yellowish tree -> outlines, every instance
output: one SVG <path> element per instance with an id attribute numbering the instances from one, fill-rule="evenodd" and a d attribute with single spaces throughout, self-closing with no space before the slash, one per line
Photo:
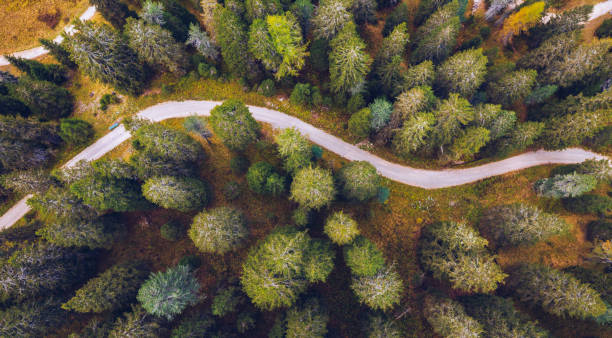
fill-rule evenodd
<path id="1" fill-rule="evenodd" d="M 545 1 L 540 1 L 524 7 L 515 13 L 509 16 L 507 20 L 504 23 L 501 34 L 502 42 L 506 45 L 512 42 L 513 37 L 521 34 L 538 23 L 542 15 L 545 5 Z"/>

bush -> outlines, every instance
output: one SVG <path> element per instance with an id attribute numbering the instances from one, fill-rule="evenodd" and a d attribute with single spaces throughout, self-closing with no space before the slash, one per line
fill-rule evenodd
<path id="1" fill-rule="evenodd" d="M 576 197 L 581 195 L 594 189 L 597 184 L 597 179 L 591 175 L 587 175 L 572 173 L 573 174 L 562 175 L 558 175 L 548 178 L 538 180 L 534 185 L 534 191 L 540 196 L 554 198 L 559 198 Z"/>
<path id="2" fill-rule="evenodd" d="M 246 176 L 248 186 L 253 191 L 260 194 L 269 194 L 275 196 L 281 195 L 285 190 L 285 178 L 279 175 L 275 170 L 273 166 L 266 162 L 257 162 L 250 167 Z"/>
<path id="3" fill-rule="evenodd" d="M 219 76 L 218 71 L 214 66 L 207 63 L 202 62 L 198 64 L 198 73 L 202 78 L 209 79 L 215 79 Z"/>
<path id="4" fill-rule="evenodd" d="M 73 118 L 68 118 L 60 120 L 60 129 L 59 134 L 62 139 L 67 143 L 73 145 L 80 145 L 84 144 L 92 137 L 94 132 L 91 124 L 85 121 L 79 119 Z"/>
<path id="5" fill-rule="evenodd" d="M 573 198 L 566 198 L 562 200 L 564 206 L 568 211 L 581 214 L 594 214 L 602 216 L 612 211 L 612 197 L 590 194 L 586 194 L 581 196 Z"/>
<path id="6" fill-rule="evenodd" d="M 267 97 L 270 97 L 276 94 L 275 82 L 271 79 L 267 79 L 263 81 L 262 81 L 257 91 L 258 93 L 263 95 Z"/>
<path id="7" fill-rule="evenodd" d="M 389 188 L 385 187 L 379 187 L 378 190 L 377 197 L 377 201 L 382 204 L 385 204 L 388 200 L 390 196 L 390 192 Z"/>
<path id="8" fill-rule="evenodd" d="M 596 29 L 595 34 L 598 38 L 602 39 L 605 38 L 612 37 L 612 19 L 610 18 L 605 20 L 604 20 L 600 26 Z"/>
<path id="9" fill-rule="evenodd" d="M 345 260 L 347 265 L 351 270 L 352 274 L 358 276 L 373 276 L 382 269 L 384 268 L 385 262 L 383 254 L 377 247 L 377 246 L 365 237 L 360 236 L 349 246 L 345 247 L 344 252 Z"/>
<path id="10" fill-rule="evenodd" d="M 170 221 L 161 226 L 160 231 L 160 233 L 161 237 L 165 239 L 170 241 L 174 241 L 179 240 L 183 233 L 183 228 L 181 224 L 176 221 Z"/>
<path id="11" fill-rule="evenodd" d="M 311 85 L 307 83 L 299 83 L 295 85 L 295 86 L 291 94 L 290 99 L 291 103 L 297 105 L 302 105 L 308 107 L 310 107 L 314 105 L 318 105 L 322 104 L 322 97 L 319 88 Z"/>
<path id="12" fill-rule="evenodd" d="M 230 167 L 232 171 L 235 175 L 239 175 L 243 174 L 248 170 L 249 166 L 249 161 L 246 157 L 238 155 L 239 156 L 234 156 L 230 161 Z"/>
<path id="13" fill-rule="evenodd" d="M 202 264 L 201 259 L 199 256 L 193 255 L 186 255 L 181 258 L 177 264 L 178 265 L 183 265 L 189 267 L 192 271 L 198 269 Z"/>
<path id="14" fill-rule="evenodd" d="M 230 201 L 234 200 L 240 196 L 241 192 L 240 186 L 237 182 L 233 181 L 230 181 L 225 184 L 223 188 L 223 193 L 225 198 Z"/>
<path id="15" fill-rule="evenodd" d="M 371 110 L 368 108 L 363 108 L 356 113 L 351 116 L 348 123 L 348 127 L 350 132 L 354 135 L 361 138 L 365 138 L 369 136 L 371 129 Z"/>
<path id="16" fill-rule="evenodd" d="M 107 110 L 109 105 L 114 104 L 120 103 L 120 99 L 116 96 L 117 95 L 113 93 L 111 94 L 105 94 L 100 98 L 99 103 L 99 108 L 104 111 L 106 111 Z"/>
<path id="17" fill-rule="evenodd" d="M 347 103 L 346 110 L 351 113 L 355 113 L 365 106 L 366 104 L 364 99 L 362 95 L 358 93 L 350 97 L 350 98 Z"/>

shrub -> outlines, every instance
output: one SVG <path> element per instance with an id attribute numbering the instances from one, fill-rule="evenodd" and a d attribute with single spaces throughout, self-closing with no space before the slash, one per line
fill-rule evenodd
<path id="1" fill-rule="evenodd" d="M 99 103 L 99 108 L 104 111 L 106 111 L 107 110 L 109 105 L 114 104 L 120 103 L 120 99 L 114 93 L 112 94 L 105 94 L 100 98 Z"/>
<path id="2" fill-rule="evenodd" d="M 600 26 L 596 29 L 595 34 L 600 39 L 612 37 L 612 19 L 608 18 L 609 19 L 604 20 Z"/>
<path id="3" fill-rule="evenodd" d="M 209 79 L 215 79 L 219 76 L 218 71 L 216 67 L 207 63 L 203 62 L 202 62 L 198 64 L 198 73 L 202 78 Z"/>
<path id="4" fill-rule="evenodd" d="M 375 167 L 368 162 L 362 161 L 354 161 L 347 164 L 340 169 L 338 176 L 342 194 L 347 198 L 363 202 L 368 200 L 376 196 L 381 179 Z"/>
<path id="5" fill-rule="evenodd" d="M 195 216 L 191 227 L 189 231 L 189 236 L 193 241 L 196 247 L 204 252 L 211 253 L 223 254 L 240 246 L 248 235 L 248 230 L 246 226 L 246 221 L 242 212 L 236 209 L 228 207 L 219 207 L 208 211 L 204 211 Z"/>
<path id="6" fill-rule="evenodd" d="M 249 167 L 246 177 L 248 186 L 253 191 L 260 194 L 269 194 L 275 196 L 281 195 L 285 190 L 285 178 L 276 173 L 274 167 L 266 162 L 258 162 Z"/>
<path id="7" fill-rule="evenodd" d="M 160 233 L 161 237 L 165 239 L 170 241 L 174 241 L 179 240 L 183 233 L 183 228 L 181 224 L 176 221 L 169 221 L 161 226 L 160 231 Z"/>
<path id="8" fill-rule="evenodd" d="M 317 167 L 309 167 L 301 169 L 297 172 L 291 185 L 291 194 L 290 199 L 298 203 L 303 207 L 311 209 L 319 209 L 330 204 L 336 195 L 336 191 L 332 174 L 327 170 Z"/>
<path id="9" fill-rule="evenodd" d="M 170 268 L 164 272 L 159 272 L 151 274 L 148 280 L 143 284 L 138 292 L 137 299 L 148 313 L 171 320 L 188 306 L 196 304 L 199 298 L 200 286 L 197 280 L 191 272 L 190 268 L 184 265 L 177 265 L 176 267 Z"/>
<path id="10" fill-rule="evenodd" d="M 320 105 L 322 102 L 322 97 L 318 87 L 311 85 L 307 83 L 299 83 L 295 85 L 295 86 L 291 94 L 290 99 L 291 103 L 297 105 L 302 105 L 308 107 L 315 105 Z"/>
<path id="11" fill-rule="evenodd" d="M 67 143 L 73 145 L 81 145 L 87 142 L 93 135 L 93 129 L 91 125 L 87 122 L 79 119 L 71 118 L 67 118 L 60 121 L 60 129 L 59 134 L 62 139 Z"/>
<path id="12" fill-rule="evenodd" d="M 346 264 L 351 270 L 352 274 L 359 276 L 373 276 L 382 269 L 384 268 L 385 262 L 382 252 L 371 241 L 364 237 L 358 237 L 351 245 L 344 248 L 344 253 Z"/>
<path id="13" fill-rule="evenodd" d="M 364 108 L 355 113 L 351 116 L 348 122 L 348 127 L 350 132 L 354 135 L 361 138 L 365 138 L 369 136 L 371 129 L 371 110 L 368 108 Z"/>
<path id="14" fill-rule="evenodd" d="M 262 81 L 258 88 L 257 92 L 267 97 L 270 97 L 275 95 L 276 91 L 275 84 L 273 80 L 271 79 L 267 79 L 263 81 Z"/>
<path id="15" fill-rule="evenodd" d="M 612 199 L 611 197 L 592 194 L 587 194 L 572 198 L 566 198 L 562 199 L 563 206 L 569 211 L 574 213 L 585 214 L 594 214 L 602 216 L 612 211 Z"/>
<path id="16" fill-rule="evenodd" d="M 573 174 L 562 175 L 558 175 L 548 178 L 538 180 L 534 185 L 534 189 L 537 194 L 544 197 L 557 198 L 577 197 L 594 189 L 597 184 L 597 179 L 591 175 L 587 175 L 572 173 Z"/>
<path id="17" fill-rule="evenodd" d="M 351 243 L 356 236 L 360 234 L 360 232 L 357 226 L 357 222 L 353 219 L 346 215 L 341 211 L 336 212 L 327 218 L 324 228 L 325 233 L 335 244 L 342 245 Z"/>
<path id="18" fill-rule="evenodd" d="M 223 190 L 224 197 L 229 201 L 234 200 L 240 196 L 241 192 L 240 186 L 237 182 L 233 181 L 229 181 L 224 185 Z"/>
<path id="19" fill-rule="evenodd" d="M 366 103 L 364 99 L 362 94 L 358 93 L 359 94 L 352 95 L 349 99 L 346 106 L 346 110 L 351 113 L 354 113 L 358 111 L 366 105 Z"/>

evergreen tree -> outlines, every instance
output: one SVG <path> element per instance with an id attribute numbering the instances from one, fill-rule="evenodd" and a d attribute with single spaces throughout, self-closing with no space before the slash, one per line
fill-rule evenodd
<path id="1" fill-rule="evenodd" d="M 535 207 L 524 204 L 514 204 L 494 207 L 485 212 L 481 221 L 482 226 L 490 230 L 493 234 L 494 239 L 501 245 L 509 245 L 532 244 L 545 239 L 551 236 L 561 234 L 569 230 L 570 225 L 561 218 L 553 214 L 545 213 Z"/>
<path id="2" fill-rule="evenodd" d="M 140 288 L 137 295 L 138 300 L 146 311 L 151 314 L 159 317 L 163 317 L 169 320 L 178 315 L 188 306 L 196 304 L 199 298 L 200 286 L 197 280 L 186 265 L 177 265 L 176 267 L 170 268 L 164 272 L 152 273 L 149 278 Z"/>
<path id="3" fill-rule="evenodd" d="M 54 298 L 47 298 L 43 300 L 32 300 L 22 303 L 6 307 L 0 310 L 0 336 L 5 337 L 39 337 L 48 335 L 50 331 L 59 326 L 66 320 L 66 313 L 59 308 L 59 301 Z"/>
<path id="4" fill-rule="evenodd" d="M 133 95 L 140 94 L 145 84 L 146 75 L 143 67 L 139 62 L 136 54 L 119 34 L 107 25 L 77 21 L 75 25 L 75 33 L 66 40 L 71 57 L 84 73 L 104 83 L 112 85 L 120 91 Z"/>
<path id="5" fill-rule="evenodd" d="M 544 41 L 556 35 L 571 32 L 582 30 L 584 23 L 589 21 L 589 17 L 592 11 L 593 7 L 592 5 L 585 5 L 583 6 L 577 7 L 564 11 L 560 14 L 551 16 L 547 22 L 539 24 L 529 30 L 529 38 L 528 43 L 531 47 L 538 46 Z"/>
<path id="6" fill-rule="evenodd" d="M 11 88 L 11 95 L 25 104 L 33 114 L 38 115 L 44 119 L 52 120 L 67 116 L 74 110 L 74 98 L 68 90 L 46 81 L 36 81 L 24 78 L 21 78 L 16 86 Z"/>
<path id="7" fill-rule="evenodd" d="M 104 18 L 116 28 L 116 29 L 121 30 L 125 23 L 128 17 L 134 17 L 136 14 L 129 10 L 127 6 L 119 0 L 89 0 L 90 4 L 96 7 L 96 10 L 100 12 Z"/>
<path id="8" fill-rule="evenodd" d="M 92 125 L 86 121 L 74 118 L 68 118 L 60 120 L 60 129 L 59 134 L 62 139 L 67 143 L 71 145 L 83 145 L 92 137 L 94 133 Z"/>
<path id="9" fill-rule="evenodd" d="M 289 338 L 307 337 L 316 338 L 322 338 L 326 336 L 327 330 L 327 323 L 329 320 L 329 316 L 323 308 L 319 304 L 317 299 L 313 298 L 308 300 L 301 306 L 295 306 L 288 310 L 286 316 L 286 337 Z"/>
<path id="10" fill-rule="evenodd" d="M 599 159 L 601 160 L 593 159 L 588 159 L 577 166 L 576 171 L 580 174 L 590 175 L 596 178 L 600 181 L 608 181 L 612 179 L 612 163 L 607 159 Z"/>
<path id="11" fill-rule="evenodd" d="M 141 11 L 139 15 L 142 19 L 148 23 L 161 26 L 166 24 L 166 14 L 165 7 L 163 3 L 149 0 L 146 0 L 143 5 Z"/>
<path id="12" fill-rule="evenodd" d="M 219 207 L 208 211 L 204 211 L 195 216 L 188 233 L 197 248 L 206 253 L 211 253 L 224 254 L 241 246 L 249 234 L 245 218 L 242 212 L 236 209 L 228 207 Z"/>
<path id="13" fill-rule="evenodd" d="M 245 3 L 246 13 L 246 17 L 249 22 L 253 22 L 257 20 L 265 19 L 268 15 L 272 15 L 282 13 L 283 8 L 279 0 L 246 0 Z"/>
<path id="14" fill-rule="evenodd" d="M 310 30 L 311 22 L 311 18 L 314 12 L 315 7 L 310 0 L 297 0 L 290 6 L 290 10 L 298 21 L 302 29 L 302 32 L 305 33 Z"/>
<path id="15" fill-rule="evenodd" d="M 365 23 L 373 24 L 377 22 L 376 13 L 376 1 L 372 0 L 354 0 L 350 8 L 352 14 L 355 21 L 359 26 Z"/>
<path id="16" fill-rule="evenodd" d="M 499 154 L 508 154 L 515 151 L 522 151 L 534 143 L 542 133 L 544 129 L 544 123 L 540 122 L 525 122 L 516 124 L 516 127 L 510 131 L 507 137 L 501 138 L 498 144 Z"/>
<path id="17" fill-rule="evenodd" d="M 324 231 L 327 236 L 335 243 L 339 245 L 343 245 L 351 243 L 355 237 L 360 234 L 356 221 L 349 216 L 340 211 L 334 213 L 328 217 L 324 226 Z"/>
<path id="18" fill-rule="evenodd" d="M 424 87 L 415 87 L 403 92 L 396 98 L 388 125 L 379 132 L 376 136 L 377 143 L 382 144 L 386 144 L 392 137 L 394 132 L 397 132 L 400 127 L 409 119 L 413 120 L 416 117 L 417 113 L 430 110 L 435 103 L 436 99 L 430 87 Z"/>
<path id="19" fill-rule="evenodd" d="M 213 299 L 212 305 L 211 306 L 212 314 L 218 317 L 222 317 L 228 314 L 236 311 L 238 306 L 244 301 L 243 296 L 239 288 L 234 286 L 230 286 L 219 290 Z"/>
<path id="20" fill-rule="evenodd" d="M 141 263 L 137 262 L 127 262 L 118 264 L 112 266 L 96 277 L 89 280 L 84 286 L 77 290 L 75 296 L 62 305 L 62 309 L 70 310 L 82 313 L 101 313 L 107 311 L 112 311 L 123 308 L 134 300 L 140 286 L 146 279 L 147 273 Z"/>
<path id="21" fill-rule="evenodd" d="M 342 194 L 347 198 L 363 202 L 373 198 L 377 194 L 381 179 L 375 167 L 368 162 L 362 161 L 353 161 L 342 167 L 338 173 L 338 177 L 341 188 L 340 189 Z"/>
<path id="22" fill-rule="evenodd" d="M 48 163 L 53 158 L 53 150 L 61 144 L 61 139 L 58 134 L 58 130 L 56 124 L 44 123 L 34 119 L 25 119 L 19 116 L 0 116 L 0 154 L 0 172 L 8 172 L 14 170 L 22 170 L 38 168 Z M 31 154 L 28 156 L 23 156 L 23 154 Z"/>
<path id="23" fill-rule="evenodd" d="M 274 168 L 268 162 L 257 162 L 248 169 L 246 177 L 249 188 L 253 191 L 260 194 L 269 194 L 273 196 L 278 196 L 285 192 L 285 178 L 279 175 Z"/>
<path id="24" fill-rule="evenodd" d="M 574 172 L 574 173 L 563 175 L 557 175 L 553 177 L 538 180 L 534 185 L 534 189 L 537 194 L 544 197 L 555 198 L 559 198 L 576 197 L 592 190 L 597 186 L 597 179 L 590 175 L 578 174 Z"/>
<path id="25" fill-rule="evenodd" d="M 192 23 L 189 28 L 189 36 L 185 44 L 191 45 L 202 55 L 208 59 L 212 61 L 218 60 L 219 56 L 219 52 L 218 48 L 206 31 L 202 30 L 198 24 Z"/>
<path id="26" fill-rule="evenodd" d="M 36 193 L 43 194 L 58 182 L 49 176 L 48 173 L 41 169 L 30 169 L 32 170 L 16 171 L 2 176 L 0 182 L 3 187 L 12 191 L 22 194 Z"/>
<path id="27" fill-rule="evenodd" d="M 380 90 L 384 93 L 388 93 L 391 96 L 397 96 L 403 83 L 403 69 L 401 65 L 409 39 L 409 35 L 407 31 L 406 24 L 403 23 L 396 26 L 390 34 L 384 39 L 374 62 L 374 74 L 376 78 L 376 82 L 381 86 Z"/>
<path id="28" fill-rule="evenodd" d="M 259 130 L 259 125 L 252 116 L 247 106 L 239 100 L 231 99 L 224 102 L 224 103 L 215 107 L 211 112 L 210 123 L 213 130 L 226 146 L 232 150 L 239 151 L 243 150 L 251 143 L 256 141 Z"/>
<path id="29" fill-rule="evenodd" d="M 411 15 L 410 10 L 406 4 L 401 1 L 398 6 L 395 7 L 392 11 L 387 17 L 385 21 L 382 33 L 384 37 L 385 36 L 392 32 L 395 27 L 403 23 L 407 25 L 411 25 Z"/>
<path id="30" fill-rule="evenodd" d="M 474 112 L 472 107 L 468 101 L 457 94 L 451 93 L 449 98 L 441 102 L 434 114 L 436 121 L 431 137 L 431 146 L 436 146 L 440 148 L 440 154 L 443 155 L 445 146 L 451 144 L 456 137 L 462 135 L 463 128 L 474 119 Z"/>
<path id="31" fill-rule="evenodd" d="M 405 91 L 411 89 L 415 87 L 424 86 L 430 86 L 433 84 L 435 73 L 433 62 L 429 60 L 426 60 L 414 66 L 409 67 L 405 72 L 403 81 L 401 85 L 401 89 Z"/>
<path id="32" fill-rule="evenodd" d="M 456 44 L 456 40 L 460 27 L 460 21 L 457 15 L 459 6 L 457 0 L 453 0 L 442 7 L 429 17 L 425 23 L 417 30 L 415 43 L 416 48 L 412 54 L 412 62 L 419 63 L 429 59 L 435 62 L 441 62 L 447 57 Z"/>
<path id="33" fill-rule="evenodd" d="M 278 152 L 284 159 L 285 168 L 288 172 L 293 173 L 297 172 L 300 169 L 306 167 L 311 164 L 311 160 L 313 155 L 309 141 L 295 128 L 286 128 L 276 135 L 275 140 L 278 147 Z"/>
<path id="34" fill-rule="evenodd" d="M 301 169 L 295 174 L 291 187 L 291 194 L 290 199 L 298 203 L 303 207 L 311 209 L 319 209 L 330 204 L 333 200 L 336 194 L 333 177 L 329 171 L 318 167 L 309 167 Z"/>
<path id="35" fill-rule="evenodd" d="M 194 178 L 183 178 L 166 176 L 156 177 L 148 179 L 142 187 L 142 191 L 145 198 L 151 202 L 167 209 L 175 209 L 184 212 L 194 211 L 202 208 L 208 200 L 206 184 L 201 180 Z"/>
<path id="36" fill-rule="evenodd" d="M 490 141 L 490 132 L 486 128 L 478 127 L 468 127 L 460 136 L 455 139 L 449 149 L 449 155 L 451 159 L 456 161 L 461 160 L 472 160 L 477 153 Z"/>
<path id="37" fill-rule="evenodd" d="M 509 16 L 504 22 L 501 33 L 501 38 L 504 45 L 512 42 L 513 37 L 528 31 L 528 29 L 535 26 L 540 20 L 546 5 L 545 1 L 538 1 L 523 7 Z"/>
<path id="38" fill-rule="evenodd" d="M 171 335 L 172 338 L 197 337 L 211 333 L 210 329 L 211 330 L 214 324 L 214 319 L 209 315 L 200 312 L 183 319 L 181 321 L 177 327 L 172 330 Z"/>
<path id="39" fill-rule="evenodd" d="M 111 209 L 118 212 L 130 211 L 137 210 L 144 207 L 146 203 L 141 194 L 141 190 L 139 184 L 135 180 L 102 175 L 97 173 L 78 180 L 70 185 L 71 192 L 81 199 L 87 204 L 100 211 Z"/>
<path id="40" fill-rule="evenodd" d="M 248 49 L 247 44 L 248 40 L 245 25 L 236 14 L 229 10 L 221 6 L 217 6 L 214 11 L 214 16 L 215 38 L 220 47 L 223 60 L 228 70 L 236 77 L 245 77 L 247 74 L 248 57 L 246 52 Z"/>
<path id="41" fill-rule="evenodd" d="M 331 51 L 329 55 L 329 67 L 332 92 L 345 94 L 348 93 L 354 94 L 358 93 L 364 88 L 366 75 L 368 74 L 372 60 L 365 50 L 366 46 L 362 39 L 358 36 L 354 23 L 350 22 L 345 24 L 335 37 L 330 42 Z"/>
<path id="42" fill-rule="evenodd" d="M 384 269 L 385 265 L 384 257 L 381 251 L 371 241 L 364 237 L 358 237 L 351 245 L 344 248 L 344 253 L 346 264 L 351 270 L 352 274 L 360 277 L 363 276 L 373 276 L 380 271 Z"/>
<path id="43" fill-rule="evenodd" d="M 479 127 L 486 128 L 489 132 L 490 141 L 497 140 L 509 134 L 515 128 L 517 119 L 515 112 L 511 111 L 503 110 L 500 105 L 486 104 L 480 104 L 474 108 L 474 123 Z"/>
<path id="44" fill-rule="evenodd" d="M 84 204 L 82 200 L 73 194 L 68 189 L 64 189 L 52 187 L 43 196 L 42 194 L 33 196 L 28 202 L 29 205 L 40 214 L 46 217 L 53 217 L 59 219 L 90 219 L 99 215 L 97 211 L 90 206 Z"/>
<path id="45" fill-rule="evenodd" d="M 495 261 L 495 257 L 486 250 L 487 240 L 481 237 L 478 232 L 464 224 L 451 222 L 439 222 L 427 226 L 423 231 L 419 255 L 422 267 L 433 274 L 434 278 L 449 280 L 454 288 L 467 292 L 489 292 L 495 290 L 498 286 L 507 276 Z"/>
<path id="46" fill-rule="evenodd" d="M 27 117 L 31 115 L 31 111 L 24 103 L 19 100 L 7 95 L 0 94 L 0 115 L 14 116 L 19 115 L 23 117 Z M 2 90 L 2 85 L 0 82 L 0 93 Z M 8 93 L 8 88 L 6 92 Z"/>
<path id="47" fill-rule="evenodd" d="M 574 32 L 567 33 L 556 35 L 546 40 L 537 48 L 532 50 L 519 59 L 517 65 L 523 68 L 529 68 L 536 69 L 541 75 L 542 71 L 553 64 L 561 62 L 564 58 L 577 48 L 580 43 L 581 36 Z"/>
<path id="48" fill-rule="evenodd" d="M 369 136 L 371 129 L 371 110 L 368 108 L 363 108 L 351 116 L 348 122 L 348 128 L 351 133 L 356 136 L 361 138 L 365 138 Z"/>
<path id="49" fill-rule="evenodd" d="M 10 63 L 13 66 L 34 80 L 51 82 L 55 84 L 60 85 L 67 80 L 67 70 L 63 66 L 55 64 L 44 64 L 38 61 L 7 55 L 6 58 Z"/>
<path id="50" fill-rule="evenodd" d="M 114 217 L 106 217 L 94 219 L 90 216 L 86 218 L 71 217 L 65 218 L 60 218 L 49 222 L 36 232 L 37 235 L 42 237 L 48 242 L 63 247 L 87 247 L 91 249 L 102 248 L 110 249 L 120 233 L 117 221 Z"/>
<path id="51" fill-rule="evenodd" d="M 408 118 L 403 124 L 401 128 L 395 130 L 393 138 L 393 148 L 398 155 L 405 157 L 407 157 L 414 153 L 425 145 L 426 139 L 436 122 L 434 115 L 431 113 L 420 113 Z"/>
<path id="52" fill-rule="evenodd" d="M 371 126 L 372 130 L 376 131 L 380 131 L 387 127 L 390 122 L 393 109 L 392 103 L 383 98 L 376 98 L 374 102 L 369 105 Z"/>
<path id="53" fill-rule="evenodd" d="M 292 227 L 283 227 L 275 230 L 256 246 L 251 249 L 242 267 L 241 283 L 245 292 L 256 306 L 262 309 L 271 310 L 281 307 L 291 306 L 306 289 L 309 283 L 325 281 L 333 268 L 333 252 L 328 245 L 321 245 L 322 242 L 312 240 L 306 232 L 301 232 Z"/>
<path id="54" fill-rule="evenodd" d="M 486 73 L 487 57 L 482 54 L 482 49 L 472 49 L 460 52 L 453 55 L 440 65 L 437 71 L 437 84 L 449 93 L 457 93 L 467 98 L 472 96 L 484 81 Z"/>
<path id="55" fill-rule="evenodd" d="M 185 74 L 185 67 L 188 63 L 186 53 L 182 45 L 176 42 L 169 31 L 158 25 L 152 24 L 147 24 L 145 21 L 128 18 L 124 32 L 128 39 L 130 48 L 134 50 L 140 59 L 151 65 L 162 67 L 179 76 Z"/>
<path id="56" fill-rule="evenodd" d="M 404 337 L 402 330 L 397 326 L 395 322 L 390 319 L 384 317 L 379 315 L 370 315 L 367 330 L 367 338 L 399 338 Z"/>
<path id="57" fill-rule="evenodd" d="M 157 123 L 147 123 L 133 132 L 134 138 L 134 143 L 141 154 L 147 154 L 156 158 L 160 161 L 172 164 L 179 164 L 183 163 L 188 166 L 196 166 L 199 161 L 205 157 L 204 151 L 201 145 L 194 139 L 184 132 L 167 127 Z M 153 176 L 177 175 L 176 171 L 168 173 L 159 173 Z M 149 171 L 151 168 L 136 166 L 137 171 Z M 138 175 L 142 178 L 149 178 L 150 176 Z"/>
<path id="58" fill-rule="evenodd" d="M 352 16 L 345 4 L 342 0 L 323 0 L 319 5 L 315 11 L 315 15 L 311 19 L 313 27 L 313 33 L 316 38 L 331 40 L 343 29 L 345 25 L 350 24 Z"/>
<path id="59" fill-rule="evenodd" d="M 388 310 L 399 303 L 404 289 L 403 283 L 394 266 L 390 266 L 382 269 L 372 276 L 366 276 L 354 277 L 350 287 L 353 290 L 360 302 L 375 310 Z"/>
<path id="60" fill-rule="evenodd" d="M 436 333 L 443 337 L 480 337 L 483 333 L 483 326 L 477 321 L 466 313 L 462 305 L 456 301 L 440 295 L 430 294 L 425 297 L 423 305 L 424 316 Z"/>
<path id="61" fill-rule="evenodd" d="M 589 284 L 583 284 L 569 274 L 545 266 L 533 265 L 522 265 L 517 270 L 512 273 L 508 284 L 513 289 L 519 300 L 541 306 L 543 310 L 554 315 L 561 316 L 568 316 L 578 319 L 585 319 L 591 317 L 597 317 L 606 312 L 606 306 L 597 292 L 591 288 Z"/>
<path id="62" fill-rule="evenodd" d="M 140 306 L 133 306 L 131 312 L 124 313 L 123 316 L 118 318 L 113 325 L 111 330 L 108 335 L 109 338 L 117 338 L 134 337 L 145 338 L 158 338 L 163 331 L 158 323 Z"/>

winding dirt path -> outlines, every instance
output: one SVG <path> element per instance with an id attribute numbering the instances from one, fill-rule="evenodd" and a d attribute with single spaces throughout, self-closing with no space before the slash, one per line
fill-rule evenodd
<path id="1" fill-rule="evenodd" d="M 261 107 L 249 106 L 250 111 L 255 119 L 261 122 L 267 123 L 278 129 L 295 127 L 313 142 L 351 161 L 366 161 L 374 165 L 382 176 L 401 183 L 427 189 L 435 189 L 455 186 L 474 182 L 487 178 L 535 166 L 549 164 L 561 164 L 578 163 L 591 158 L 603 159 L 608 157 L 578 148 L 571 148 L 560 151 L 546 151 L 540 150 L 526 153 L 495 162 L 476 167 L 460 169 L 433 170 L 419 169 L 401 165 L 387 161 L 342 140 L 295 117 L 273 110 Z M 171 118 L 187 117 L 196 114 L 202 116 L 209 116 L 212 109 L 222 102 L 210 101 L 192 101 L 171 101 L 154 105 L 143 110 L 136 115 L 156 122 Z M 72 166 L 81 160 L 96 160 L 130 138 L 131 134 L 121 125 L 98 140 L 67 162 L 64 166 Z M 0 230 L 9 227 L 26 214 L 30 209 L 25 202 L 31 196 L 26 196 L 3 215 L 0 219 Z"/>

